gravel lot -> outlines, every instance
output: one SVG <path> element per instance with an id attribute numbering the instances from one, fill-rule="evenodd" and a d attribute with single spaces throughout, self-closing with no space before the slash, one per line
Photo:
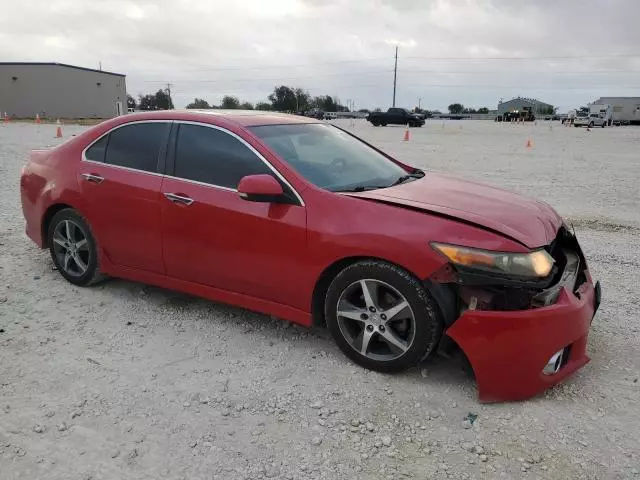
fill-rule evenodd
<path id="1" fill-rule="evenodd" d="M 604 300 L 592 328 L 589 348 L 592 362 L 562 385 L 528 402 L 480 406 L 475 397 L 475 386 L 456 363 L 442 358 L 403 374 L 389 376 L 365 371 L 346 360 L 323 329 L 310 331 L 262 315 L 131 282 L 110 280 L 90 289 L 74 288 L 53 271 L 48 253 L 37 249 L 24 234 L 17 178 L 30 149 L 53 144 L 54 125 L 0 124 L 0 479 L 292 479 L 515 478 L 535 479 L 580 478 L 617 479 L 640 478 L 640 301 L 635 287 L 640 285 L 640 128 L 575 129 L 542 122 L 525 126 L 466 121 L 428 121 L 424 128 L 411 130 L 411 142 L 402 142 L 403 127 L 374 128 L 360 119 L 350 128 L 376 145 L 417 166 L 486 181 L 546 200 L 573 221 L 594 275 L 602 281 Z M 478 415 L 471 428 L 463 420 L 469 414 Z M 67 126 L 65 136 L 85 129 Z M 534 148 L 524 147 L 530 137 Z"/>

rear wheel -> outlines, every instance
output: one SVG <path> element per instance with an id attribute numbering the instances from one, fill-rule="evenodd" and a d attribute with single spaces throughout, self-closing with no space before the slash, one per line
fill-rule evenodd
<path id="1" fill-rule="evenodd" d="M 594 123 L 592 122 L 590 122 L 588 126 L 591 128 L 595 127 L 594 126 Z"/>
<path id="2" fill-rule="evenodd" d="M 380 125 L 379 122 L 375 121 L 373 123 L 372 121 L 372 125 L 375 127 L 378 127 Z"/>
<path id="3" fill-rule="evenodd" d="M 386 122 L 381 122 L 381 124 L 384 128 L 387 124 Z"/>
<path id="4" fill-rule="evenodd" d="M 325 316 L 329 330 L 342 351 L 356 363 L 366 368 L 383 372 L 399 371 L 415 365 L 434 351 L 442 335 L 442 324 L 439 312 L 432 298 L 417 279 L 404 270 L 394 265 L 379 261 L 360 261 L 346 268 L 338 274 L 329 287 L 325 300 Z"/>
<path id="5" fill-rule="evenodd" d="M 75 285 L 87 286 L 97 282 L 103 278 L 99 270 L 96 242 L 91 232 L 90 226 L 80 214 L 71 208 L 58 211 L 51 220 L 48 231 L 48 243 L 52 259 L 57 269 L 64 278 Z"/>
<path id="6" fill-rule="evenodd" d="M 604 128 L 606 127 L 607 123 L 606 121 L 602 123 L 601 127 Z"/>

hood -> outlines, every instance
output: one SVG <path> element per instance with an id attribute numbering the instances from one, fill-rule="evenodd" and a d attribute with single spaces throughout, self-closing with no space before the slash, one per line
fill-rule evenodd
<path id="1" fill-rule="evenodd" d="M 392 187 L 363 192 L 349 193 L 350 196 L 370 199 L 421 210 L 454 218 L 492 230 L 515 240 L 529 248 L 536 248 L 550 244 L 555 238 L 562 223 L 561 217 L 547 204 L 530 198 L 495 187 L 442 174 L 427 173 L 423 178 Z"/>

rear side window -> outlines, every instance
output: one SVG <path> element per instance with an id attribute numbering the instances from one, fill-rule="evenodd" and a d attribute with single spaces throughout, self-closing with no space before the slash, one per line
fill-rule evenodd
<path id="1" fill-rule="evenodd" d="M 109 135 L 105 135 L 96 142 L 86 151 L 85 156 L 89 160 L 100 162 L 104 162 L 105 156 Z"/>
<path id="2" fill-rule="evenodd" d="M 105 159 L 105 163 L 144 171 L 157 172 L 158 159 L 161 147 L 166 138 L 166 132 L 167 124 L 162 122 L 154 122 L 152 123 L 137 123 L 123 126 L 114 130 L 110 133 Z"/>
<path id="3" fill-rule="evenodd" d="M 209 127 L 186 124 L 182 124 L 179 128 L 175 161 L 175 176 L 181 178 L 197 181 L 213 185 L 236 189 L 242 177 L 255 174 L 272 174 L 272 172 L 262 160 L 245 145 L 234 137 L 222 131 Z"/>

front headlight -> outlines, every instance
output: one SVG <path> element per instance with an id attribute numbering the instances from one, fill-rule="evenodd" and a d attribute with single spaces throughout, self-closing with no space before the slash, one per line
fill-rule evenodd
<path id="1" fill-rule="evenodd" d="M 548 276 L 551 272 L 555 261 L 548 252 L 542 249 L 527 253 L 517 253 L 495 252 L 447 244 L 431 243 L 432 247 L 445 256 L 454 265 L 485 271 L 496 274 L 529 277 L 543 278 Z"/>

